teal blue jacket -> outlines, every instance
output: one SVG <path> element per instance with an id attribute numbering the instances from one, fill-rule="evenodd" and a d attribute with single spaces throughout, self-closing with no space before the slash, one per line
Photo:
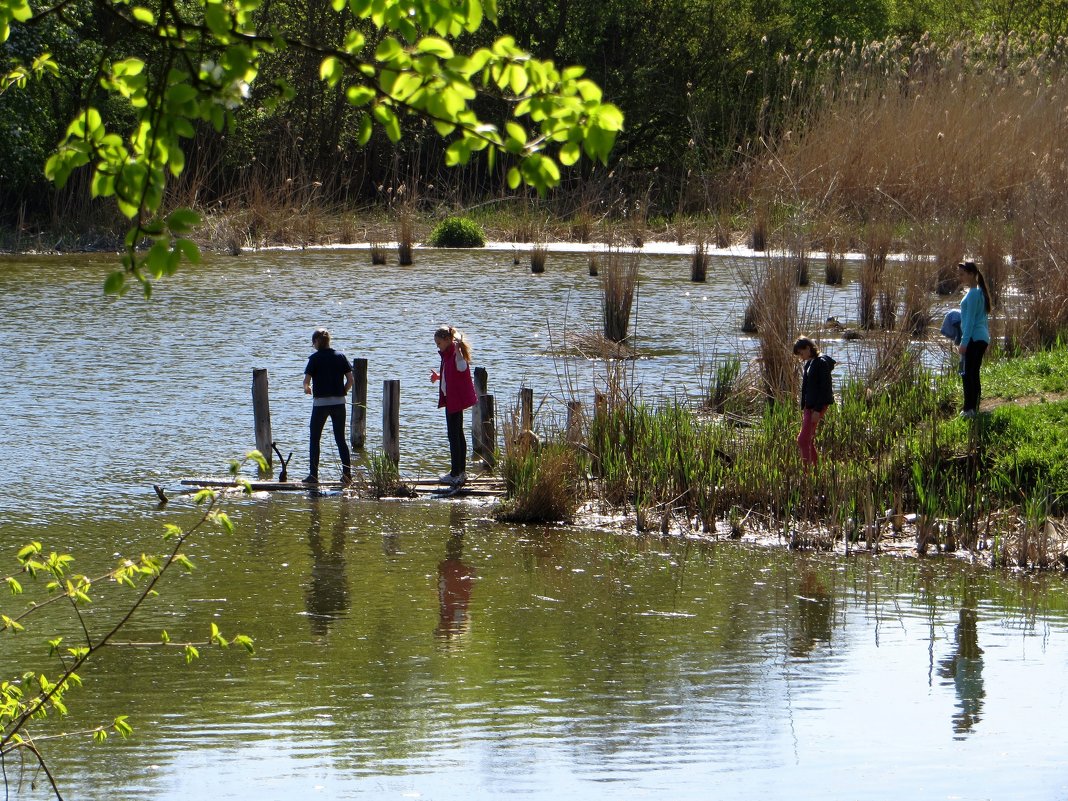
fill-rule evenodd
<path id="1" fill-rule="evenodd" d="M 983 292 L 979 287 L 973 287 L 967 291 L 961 301 L 960 307 L 961 315 L 961 345 L 966 346 L 972 341 L 983 341 L 989 343 L 990 339 L 988 320 Z"/>

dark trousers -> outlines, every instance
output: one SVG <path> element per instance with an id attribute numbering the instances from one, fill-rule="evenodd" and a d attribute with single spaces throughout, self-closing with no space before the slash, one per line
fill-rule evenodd
<path id="1" fill-rule="evenodd" d="M 310 474 L 317 475 L 320 457 L 320 441 L 327 417 L 331 420 L 334 438 L 340 457 L 342 465 L 347 470 L 350 466 L 350 452 L 345 439 L 345 403 L 326 406 L 313 406 L 310 424 Z"/>
<path id="2" fill-rule="evenodd" d="M 964 356 L 964 363 L 962 377 L 964 399 L 963 404 L 963 411 L 978 411 L 981 392 L 980 377 L 980 369 L 983 357 L 988 346 L 988 342 L 980 341 L 972 341 L 967 346 Z"/>
<path id="3" fill-rule="evenodd" d="M 467 445 L 463 429 L 463 411 L 456 412 L 446 412 L 447 431 L 450 449 L 450 475 L 457 476 L 466 471 Z"/>

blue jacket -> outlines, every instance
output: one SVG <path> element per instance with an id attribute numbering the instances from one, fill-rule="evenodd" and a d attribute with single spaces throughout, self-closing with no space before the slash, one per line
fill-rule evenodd
<path id="1" fill-rule="evenodd" d="M 953 340 L 954 344 L 959 345 L 962 339 L 961 320 L 961 314 L 959 310 L 951 310 L 946 313 L 939 332 L 944 336 Z"/>
<path id="2" fill-rule="evenodd" d="M 989 342 L 990 337 L 984 296 L 982 290 L 977 287 L 972 287 L 965 294 L 961 301 L 960 307 L 961 313 L 961 327 L 962 335 L 960 344 L 966 346 L 973 341 L 980 341 Z"/>

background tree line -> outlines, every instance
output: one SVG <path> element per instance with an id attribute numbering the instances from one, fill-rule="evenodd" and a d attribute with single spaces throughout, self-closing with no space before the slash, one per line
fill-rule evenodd
<path id="1" fill-rule="evenodd" d="M 539 3 L 499 0 L 499 32 L 487 26 L 465 37 L 471 45 L 486 44 L 501 31 L 513 34 L 520 46 L 559 65 L 582 64 L 627 120 L 607 168 L 583 162 L 568 171 L 558 197 L 566 214 L 594 202 L 625 207 L 638 201 L 663 212 L 716 209 L 735 198 L 761 142 L 775 138 L 807 104 L 798 102 L 798 83 L 815 60 L 798 61 L 799 54 L 894 36 L 909 41 L 1026 31 L 1037 50 L 1068 34 L 1068 0 L 855 0 L 845 3 L 829 0 L 558 0 Z M 266 57 L 248 103 L 236 111 L 236 124 L 220 133 L 205 123 L 188 146 L 186 170 L 173 185 L 174 202 L 203 207 L 259 202 L 302 209 L 309 204 L 356 206 L 421 199 L 469 206 L 507 191 L 503 167 L 477 158 L 459 169 L 445 169 L 444 144 L 427 122 L 406 119 L 403 139 L 393 144 L 378 129 L 365 147 L 357 143 L 362 110 L 345 103 L 344 88 L 322 82 L 314 44 L 337 44 L 354 20 L 332 11 L 327 0 L 265 0 L 260 16 L 314 46 Z M 57 189 L 43 176 L 42 165 L 75 111 L 89 101 L 98 104 L 105 117 L 120 123 L 131 111 L 93 83 L 96 69 L 119 42 L 152 64 L 154 42 L 129 40 L 135 34 L 103 4 L 77 0 L 28 27 L 16 27 L 2 48 L 4 61 L 50 51 L 62 67 L 59 75 L 0 93 L 0 222 L 4 226 L 40 224 L 61 227 L 72 218 L 91 224 L 100 212 L 88 199 L 87 178 L 76 175 L 64 189 Z"/>

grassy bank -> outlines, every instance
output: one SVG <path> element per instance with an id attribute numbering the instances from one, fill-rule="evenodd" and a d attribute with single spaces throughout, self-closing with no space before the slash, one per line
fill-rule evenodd
<path id="1" fill-rule="evenodd" d="M 795 440 L 801 418 L 795 404 L 737 397 L 727 404 L 733 411 L 723 416 L 674 404 L 656 406 L 628 403 L 624 393 L 604 401 L 590 421 L 585 442 L 579 446 L 545 431 L 553 446 L 505 454 L 505 473 L 523 478 L 512 482 L 508 512 L 514 520 L 526 510 L 545 510 L 531 497 L 551 497 L 565 519 L 584 501 L 608 510 L 632 509 L 639 529 L 702 530 L 709 536 L 779 535 L 796 547 L 883 547 L 887 539 L 912 538 L 918 553 L 960 552 L 993 564 L 1046 568 L 1062 565 L 1065 545 L 1062 519 L 1068 511 L 1068 403 L 1057 394 L 1068 378 L 1068 349 L 1060 347 L 1037 355 L 994 360 L 986 371 L 987 411 L 973 422 L 958 418 L 960 384 L 956 375 L 934 375 L 912 360 L 881 385 L 856 379 L 840 387 L 840 400 L 819 430 L 821 462 L 814 472 L 803 470 Z M 1032 402 L 1044 392 L 1047 402 Z"/>

